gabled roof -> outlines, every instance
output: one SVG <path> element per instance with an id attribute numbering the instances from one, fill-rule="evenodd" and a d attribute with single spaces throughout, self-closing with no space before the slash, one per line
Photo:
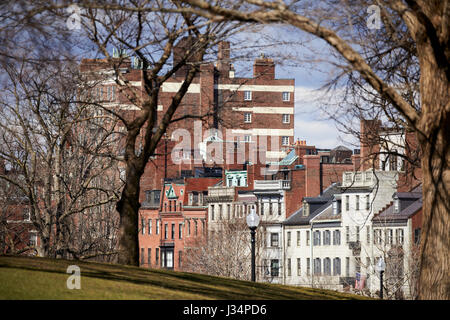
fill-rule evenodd
<path id="1" fill-rule="evenodd" d="M 399 198 L 400 206 L 400 211 L 396 213 L 394 210 L 394 203 L 392 202 L 385 207 L 376 214 L 372 220 L 379 223 L 382 222 L 389 221 L 406 220 L 410 218 L 420 210 L 422 209 L 422 193 L 418 191 L 421 190 L 421 186 L 420 188 L 416 188 L 411 192 L 398 192 L 393 195 Z"/>

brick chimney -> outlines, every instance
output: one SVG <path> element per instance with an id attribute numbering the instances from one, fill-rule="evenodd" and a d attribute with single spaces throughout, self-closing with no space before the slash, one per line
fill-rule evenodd
<path id="1" fill-rule="evenodd" d="M 230 63 L 230 43 L 227 41 L 222 41 L 218 43 L 218 54 L 217 69 L 219 72 L 221 76 L 228 78 L 230 75 L 231 66 Z"/>
<path id="2" fill-rule="evenodd" d="M 360 166 L 360 170 L 363 171 L 372 168 L 374 164 L 376 168 L 376 165 L 374 155 L 380 148 L 378 141 L 379 130 L 381 126 L 381 121 L 376 119 L 372 120 L 361 119 L 360 124 Z"/>
<path id="3" fill-rule="evenodd" d="M 262 55 L 261 53 L 261 57 L 255 60 L 253 77 L 256 78 L 268 80 L 272 80 L 275 79 L 275 64 L 273 60 L 274 59 L 266 58 L 263 53 Z"/>
<path id="4" fill-rule="evenodd" d="M 173 48 L 173 64 L 174 66 L 182 60 L 188 55 L 186 59 L 186 64 L 176 71 L 175 74 L 176 77 L 184 77 L 187 73 L 190 68 L 189 64 L 202 62 L 201 54 L 195 51 L 197 50 L 195 45 L 197 41 L 197 39 L 190 37 L 185 37 L 180 40 Z"/>

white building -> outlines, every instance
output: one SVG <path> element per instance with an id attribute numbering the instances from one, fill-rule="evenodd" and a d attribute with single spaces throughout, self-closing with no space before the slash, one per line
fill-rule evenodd
<path id="1" fill-rule="evenodd" d="M 300 240 L 293 245 L 287 245 L 285 249 L 285 261 L 287 265 L 285 269 L 286 284 L 299 285 L 305 285 L 330 289 L 341 290 L 347 287 L 355 287 L 355 282 L 357 278 L 364 280 L 364 284 L 359 289 L 369 289 L 373 282 L 366 280 L 374 277 L 374 255 L 372 243 L 372 221 L 373 213 L 377 212 L 389 202 L 396 190 L 398 175 L 397 171 L 366 171 L 364 172 L 344 172 L 343 177 L 343 183 L 339 189 L 335 184 L 323 192 L 322 196 L 315 198 L 305 198 L 303 207 L 284 222 L 284 233 L 286 238 L 300 235 Z"/>

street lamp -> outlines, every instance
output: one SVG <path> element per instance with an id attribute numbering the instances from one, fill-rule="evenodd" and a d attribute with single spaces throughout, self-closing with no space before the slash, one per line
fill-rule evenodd
<path id="1" fill-rule="evenodd" d="M 377 270 L 380 274 L 380 298 L 383 299 L 383 274 L 385 270 L 386 265 L 382 257 L 379 258 L 377 265 Z"/>
<path id="2" fill-rule="evenodd" d="M 251 281 L 255 282 L 256 281 L 255 260 L 255 237 L 256 229 L 258 226 L 260 221 L 260 217 L 255 213 L 255 209 L 252 208 L 250 214 L 246 217 L 246 221 L 249 228 L 251 232 Z"/>

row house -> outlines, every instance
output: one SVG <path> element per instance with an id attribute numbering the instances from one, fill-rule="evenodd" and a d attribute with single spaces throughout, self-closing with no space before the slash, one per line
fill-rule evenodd
<path id="1" fill-rule="evenodd" d="M 305 241 L 298 240 L 299 246 L 286 247 L 286 283 L 297 285 L 308 285 L 330 289 L 341 290 L 345 287 L 354 287 L 357 276 L 368 278 L 374 264 L 371 244 L 372 230 L 371 220 L 374 212 L 378 212 L 391 198 L 396 189 L 398 176 L 397 172 L 387 171 L 378 172 L 367 171 L 363 172 L 347 172 L 343 174 L 343 182 L 338 188 L 335 184 L 319 198 L 305 198 L 301 209 L 285 222 L 284 234 L 286 238 L 298 233 L 299 238 L 304 233 Z M 290 271 L 295 262 L 297 269 L 301 270 L 297 276 Z"/>
<path id="2" fill-rule="evenodd" d="M 420 257 L 419 256 L 419 249 L 422 220 L 422 189 L 420 185 L 409 192 L 397 192 L 393 194 L 392 201 L 377 213 L 372 220 L 373 233 L 372 250 L 372 254 L 376 261 L 382 256 L 386 264 L 386 268 L 384 280 L 385 284 L 386 295 L 393 298 L 402 299 L 406 297 L 414 299 L 417 295 L 417 289 L 415 285 L 418 275 Z M 369 285 L 376 288 L 380 285 L 376 282 Z M 376 276 L 371 279 L 376 280 Z"/>
<path id="3" fill-rule="evenodd" d="M 139 227 L 140 265 L 149 268 L 163 268 L 181 270 L 183 263 L 183 253 L 186 247 L 204 238 L 207 228 L 207 212 L 204 200 L 208 186 L 216 184 L 219 180 L 215 178 L 187 178 L 180 180 L 170 181 L 166 180 L 162 190 L 150 190 L 146 192 L 146 200 L 141 204 Z"/>
<path id="4" fill-rule="evenodd" d="M 208 188 L 208 231 L 213 232 L 219 231 L 222 225 L 238 219 L 244 220 L 253 208 L 260 217 L 261 221 L 258 230 L 259 241 L 257 263 L 257 278 L 261 281 L 276 283 L 283 283 L 285 274 L 285 262 L 284 249 L 286 241 L 290 242 L 283 230 L 283 224 L 302 204 L 301 200 L 305 197 L 318 196 L 328 187 L 342 180 L 342 172 L 353 168 L 353 163 L 328 161 L 324 164 L 333 170 L 324 169 L 321 157 L 313 146 L 307 146 L 305 142 L 298 141 L 281 161 L 272 162 L 266 167 L 261 168 L 257 165 L 248 164 L 245 170 L 225 170 L 223 182 Z M 265 175 L 258 175 L 259 169 L 264 169 Z M 345 157 L 351 159 L 352 151 Z"/>

